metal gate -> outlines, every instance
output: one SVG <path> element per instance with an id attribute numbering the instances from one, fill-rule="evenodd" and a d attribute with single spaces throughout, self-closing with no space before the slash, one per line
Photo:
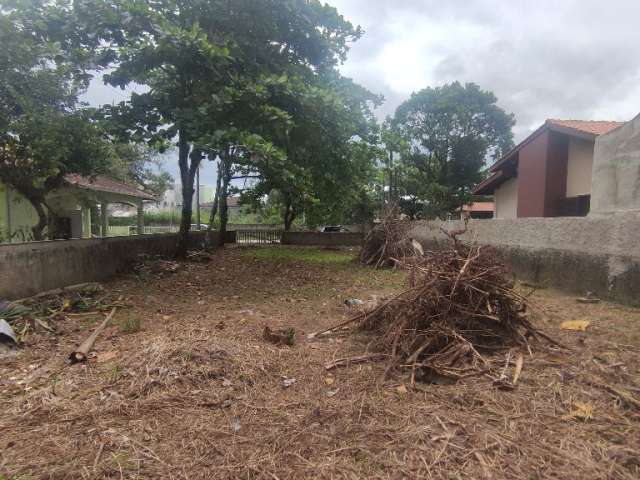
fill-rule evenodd
<path id="1" fill-rule="evenodd" d="M 244 229 L 236 231 L 236 244 L 280 244 L 283 231 L 284 229 L 278 228 L 272 229 Z"/>

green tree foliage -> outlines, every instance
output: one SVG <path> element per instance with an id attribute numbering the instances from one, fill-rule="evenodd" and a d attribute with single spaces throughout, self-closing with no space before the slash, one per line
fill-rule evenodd
<path id="1" fill-rule="evenodd" d="M 55 213 L 47 203 L 47 194 L 63 185 L 65 173 L 91 175 L 105 171 L 112 153 L 100 127 L 91 119 L 91 112 L 79 106 L 77 96 L 85 88 L 90 77 L 84 73 L 85 57 L 76 49 L 64 49 L 68 45 L 60 41 L 58 24 L 59 11 L 38 2 L 10 2 L 3 9 L 0 19 L 0 129 L 0 179 L 20 193 L 32 204 L 40 219 L 33 229 L 33 239 L 42 240 L 46 228 L 55 225 Z M 49 235 L 56 234 L 50 227 Z"/>
<path id="2" fill-rule="evenodd" d="M 213 101 L 211 85 L 216 91 L 226 78 L 225 68 L 230 58 L 228 49 L 224 43 L 214 43 L 199 22 L 210 12 L 198 10 L 198 2 L 188 3 L 169 1 L 152 3 L 132 1 L 115 1 L 112 10 L 103 12 L 105 25 L 114 17 L 120 19 L 117 25 L 112 25 L 117 62 L 113 71 L 104 77 L 107 82 L 123 88 L 133 82 L 147 86 L 147 92 L 132 95 L 130 101 L 106 110 L 106 117 L 114 129 L 120 127 L 124 140 L 141 140 L 163 151 L 172 141 L 177 143 L 181 181 L 183 188 L 183 200 L 179 254 L 186 254 L 186 237 L 190 229 L 194 179 L 202 158 L 202 151 L 194 147 L 201 134 L 200 125 L 206 117 L 206 110 Z"/>
<path id="3" fill-rule="evenodd" d="M 114 143 L 112 147 L 113 149 L 113 157 L 111 163 L 108 168 L 108 174 L 112 177 L 125 183 L 131 183 L 139 187 L 158 198 L 162 197 L 166 190 L 173 186 L 174 180 L 171 174 L 165 170 L 158 158 L 154 158 L 153 152 L 146 144 L 142 143 L 135 144 L 131 143 Z"/>
<path id="4" fill-rule="evenodd" d="M 269 100 L 274 83 L 288 83 L 291 78 L 309 78 L 331 69 L 346 56 L 348 42 L 360 35 L 360 31 L 344 20 L 335 9 L 314 0 L 239 0 L 232 2 L 224 0 L 193 0 L 189 2 L 166 0 L 151 3 L 139 0 L 113 0 L 107 10 L 102 6 L 96 10 L 101 18 L 96 28 L 113 46 L 116 59 L 114 71 L 104 77 L 113 85 L 125 86 L 133 82 L 147 86 L 147 92 L 132 95 L 131 101 L 111 110 L 108 115 L 111 121 L 120 125 L 129 137 L 139 138 L 161 148 L 171 142 L 177 143 L 183 193 L 183 206 L 179 254 L 184 254 L 190 222 L 195 172 L 205 155 L 213 160 L 223 153 L 227 178 L 232 172 L 231 164 L 244 163 L 257 156 L 248 154 L 246 148 L 238 148 L 250 135 L 262 135 L 264 130 L 273 131 L 272 127 L 259 124 L 278 122 L 286 129 L 287 117 L 280 109 L 270 105 Z"/>
<path id="5" fill-rule="evenodd" d="M 512 114 L 508 114 L 496 104 L 497 100 L 493 93 L 482 90 L 473 83 L 462 84 L 455 82 L 441 87 L 425 89 L 413 94 L 410 98 L 398 107 L 393 121 L 394 127 L 408 143 L 409 151 L 403 156 L 402 164 L 398 170 L 400 191 L 406 205 L 415 216 L 421 210 L 423 215 L 429 217 L 443 217 L 471 200 L 471 188 L 482 179 L 486 159 L 499 157 L 513 146 L 511 129 L 515 122 Z"/>
<path id="6" fill-rule="evenodd" d="M 334 71 L 330 71 L 311 79 L 294 79 L 290 89 L 282 91 L 274 100 L 275 104 L 290 114 L 290 126 L 281 134 L 275 134 L 276 144 L 281 145 L 284 155 L 283 162 L 271 162 L 262 172 L 262 180 L 255 190 L 256 195 L 272 194 L 275 190 L 281 202 L 285 229 L 289 229 L 293 221 L 304 211 L 308 224 L 331 223 L 344 219 L 351 220 L 350 213 L 353 207 L 367 197 L 365 191 L 374 176 L 373 164 L 377 154 L 375 133 L 376 125 L 371 109 L 382 99 Z"/>

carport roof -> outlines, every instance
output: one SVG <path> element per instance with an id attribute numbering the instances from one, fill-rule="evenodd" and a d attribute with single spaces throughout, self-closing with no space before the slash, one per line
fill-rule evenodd
<path id="1" fill-rule="evenodd" d="M 135 187 L 115 180 L 107 176 L 99 175 L 92 177 L 87 177 L 76 174 L 67 174 L 64 178 L 67 183 L 76 187 L 101 192 L 110 193 L 146 200 L 157 200 L 154 196 Z"/>

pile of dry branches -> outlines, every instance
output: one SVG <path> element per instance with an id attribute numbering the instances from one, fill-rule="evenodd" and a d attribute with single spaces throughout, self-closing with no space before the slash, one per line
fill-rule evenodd
<path id="1" fill-rule="evenodd" d="M 408 257 L 412 257 L 418 253 L 422 253 L 420 245 L 409 237 L 409 231 L 411 227 L 410 221 L 401 217 L 400 209 L 397 205 L 393 204 L 385 208 L 380 222 L 371 229 L 366 236 L 360 254 L 360 260 L 362 264 L 373 266 L 376 268 L 394 266 L 399 262 L 405 261 Z"/>
<path id="2" fill-rule="evenodd" d="M 457 232 L 449 234 L 451 242 L 448 248 L 420 257 L 415 257 L 401 265 L 408 270 L 408 288 L 397 295 L 379 304 L 373 309 L 355 317 L 350 321 L 358 322 L 361 328 L 376 334 L 371 345 L 375 351 L 385 353 L 390 359 L 389 368 L 401 366 L 412 368 L 412 379 L 420 376 L 430 379 L 443 376 L 455 379 L 491 372 L 492 368 L 486 354 L 514 347 L 529 347 L 529 339 L 543 338 L 556 343 L 529 323 L 527 299 L 515 291 L 513 277 L 489 247 L 463 245 L 455 239 Z"/>
<path id="3" fill-rule="evenodd" d="M 24 342 L 29 331 L 42 329 L 55 334 L 57 322 L 71 316 L 80 316 L 96 314 L 100 312 L 106 312 L 116 306 L 122 306 L 121 302 L 114 300 L 110 295 L 105 293 L 103 287 L 99 284 L 89 282 L 42 292 L 34 296 L 12 302 L 0 301 L 0 317 L 6 320 L 14 330 L 16 338 L 20 343 Z"/>

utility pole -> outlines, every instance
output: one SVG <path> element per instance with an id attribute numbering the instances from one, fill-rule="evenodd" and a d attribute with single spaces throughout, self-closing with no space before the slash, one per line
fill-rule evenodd
<path id="1" fill-rule="evenodd" d="M 389 179 L 389 203 L 392 203 L 394 201 L 393 192 L 393 150 L 389 148 L 389 165 L 388 169 Z"/>
<path id="2" fill-rule="evenodd" d="M 200 165 L 198 165 L 198 167 L 196 171 L 196 221 L 197 225 L 196 229 L 200 231 L 200 223 L 201 225 L 200 216 L 200 172 L 199 174 L 200 169 Z"/>

